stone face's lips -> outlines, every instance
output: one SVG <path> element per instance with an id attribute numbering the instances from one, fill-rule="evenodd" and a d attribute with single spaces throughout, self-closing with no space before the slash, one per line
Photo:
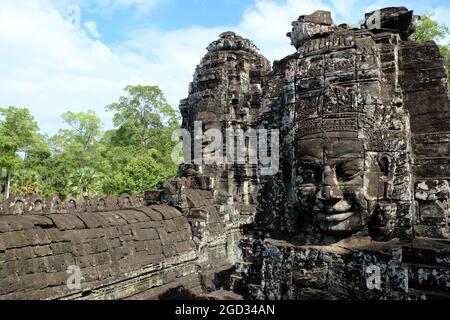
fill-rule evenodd
<path id="1" fill-rule="evenodd" d="M 355 211 L 355 206 L 350 203 L 347 201 L 340 201 L 340 202 L 336 204 L 333 206 L 327 206 L 323 204 L 319 203 L 318 204 L 314 206 L 314 210 L 315 214 L 325 214 L 330 215 L 347 213 L 351 211 Z"/>
<path id="2" fill-rule="evenodd" d="M 347 212 L 347 213 L 327 214 L 320 213 L 316 215 L 319 220 L 330 222 L 341 222 L 346 220 L 353 216 L 356 212 Z"/>
<path id="3" fill-rule="evenodd" d="M 346 213 L 353 210 L 352 206 L 344 206 L 346 207 L 338 208 L 334 207 L 330 208 L 319 208 L 314 210 L 316 214 L 329 214 L 327 215 L 337 214 Z"/>

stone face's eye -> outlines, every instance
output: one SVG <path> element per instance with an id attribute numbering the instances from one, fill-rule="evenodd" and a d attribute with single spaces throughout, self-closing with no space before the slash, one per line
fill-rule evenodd
<path id="1" fill-rule="evenodd" d="M 352 160 L 354 161 L 343 162 L 337 165 L 336 168 L 336 174 L 338 178 L 338 180 L 342 182 L 351 181 L 363 174 L 363 164 L 361 160 Z"/>
<path id="2" fill-rule="evenodd" d="M 298 184 L 317 184 L 321 182 L 323 173 L 323 168 L 322 164 L 319 163 L 314 161 L 306 161 L 300 163 L 298 168 L 297 181 Z"/>
<path id="3" fill-rule="evenodd" d="M 305 170 L 301 175 L 303 184 L 310 184 L 315 182 L 316 180 L 316 176 L 313 170 Z"/>

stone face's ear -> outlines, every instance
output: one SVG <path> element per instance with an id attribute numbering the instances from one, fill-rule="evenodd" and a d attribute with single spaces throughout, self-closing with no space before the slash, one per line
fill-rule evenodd
<path id="1" fill-rule="evenodd" d="M 384 177 L 389 177 L 391 172 L 390 167 L 390 159 L 387 155 L 383 155 L 385 156 L 382 156 L 379 162 L 380 170 Z"/>

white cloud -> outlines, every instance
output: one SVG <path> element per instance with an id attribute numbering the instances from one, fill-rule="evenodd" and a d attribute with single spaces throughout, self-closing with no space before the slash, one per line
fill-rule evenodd
<path id="1" fill-rule="evenodd" d="M 156 30 L 144 30 L 131 33 L 129 40 L 115 47 L 109 47 L 101 41 L 92 39 L 81 29 L 74 28 L 48 1 L 25 1 L 3 4 L 0 13 L 0 68 L 0 106 L 14 105 L 28 107 L 39 122 L 42 129 L 52 134 L 63 125 L 59 116 L 67 110 L 82 111 L 89 109 L 95 109 L 105 122 L 107 127 L 111 127 L 111 114 L 104 113 L 104 106 L 117 100 L 125 86 L 138 84 L 159 85 L 163 90 L 173 106 L 178 107 L 179 100 L 187 95 L 188 84 L 191 80 L 196 65 L 205 53 L 206 46 L 217 37 L 222 30 L 197 28 L 168 32 L 163 32 Z"/>
<path id="2" fill-rule="evenodd" d="M 135 8 L 137 13 L 147 13 L 151 9 L 157 4 L 159 0 L 51 0 L 53 5 L 60 10 L 65 10 L 65 8 L 75 5 L 82 7 L 89 11 L 94 11 L 101 14 L 110 14 L 114 13 L 114 11 L 129 7 Z"/>
<path id="3" fill-rule="evenodd" d="M 120 9 L 122 7 L 127 6 L 131 6 L 136 8 L 138 13 L 145 13 L 147 12 L 154 7 L 158 0 L 112 0 L 108 1 L 104 1 L 107 5 L 109 1 L 109 6 L 104 6 L 111 9 L 112 10 Z"/>
<path id="4" fill-rule="evenodd" d="M 0 13 L 0 59 L 2 63 L 0 69 L 2 76 L 0 80 L 0 105 L 15 105 L 28 107 L 37 118 L 45 131 L 54 132 L 61 124 L 58 116 L 66 110 L 86 110 L 93 107 L 100 113 L 105 105 L 114 101 L 114 97 L 118 95 L 123 87 L 136 76 L 136 67 L 129 62 L 123 63 L 122 58 L 100 41 L 91 40 L 82 30 L 75 28 L 63 19 L 60 13 L 46 1 L 25 1 L 3 4 Z"/>
<path id="5" fill-rule="evenodd" d="M 354 24 L 360 20 L 362 19 L 358 16 L 355 17 L 355 13 L 358 13 L 359 5 L 358 5 L 360 1 L 358 0 L 332 0 L 330 1 L 332 4 L 335 12 L 341 16 L 345 21 L 345 23 L 352 23 Z"/>
<path id="6" fill-rule="evenodd" d="M 86 28 L 90 35 L 94 37 L 95 38 L 99 38 L 100 36 L 99 31 L 98 33 L 97 25 L 95 21 L 87 21 L 82 25 Z"/>
<path id="7" fill-rule="evenodd" d="M 301 1 L 293 0 L 287 0 L 281 3 L 273 0 L 257 0 L 254 6 L 246 10 L 242 17 L 242 21 L 236 29 L 239 33 L 255 42 L 265 56 L 271 60 L 278 60 L 295 51 L 286 35 L 292 29 L 291 22 L 297 20 L 300 15 L 305 14 L 309 14 L 319 9 L 331 10 L 322 0 L 305 0 Z"/>
<path id="8" fill-rule="evenodd" d="M 252 40 L 271 61 L 281 59 L 295 51 L 286 35 L 291 29 L 291 22 L 297 19 L 299 15 L 311 13 L 319 9 L 330 9 L 324 0 L 286 0 L 282 2 L 271 0 L 258 0 L 244 12 L 240 23 L 235 26 L 220 26 L 213 28 L 194 27 L 169 31 L 151 29 L 131 30 L 121 43 L 108 45 L 98 39 L 98 31 L 94 21 L 84 22 L 83 29 L 75 28 L 63 18 L 65 7 L 55 6 L 54 0 L 0 1 L 0 73 L 0 106 L 14 105 L 28 107 L 36 117 L 44 131 L 53 133 L 62 126 L 60 115 L 67 110 L 82 111 L 93 109 L 100 114 L 107 127 L 111 127 L 112 115 L 104 112 L 104 106 L 117 100 L 125 86 L 139 84 L 160 86 L 171 104 L 177 109 L 179 100 L 187 96 L 189 83 L 197 65 L 206 51 L 206 47 L 224 31 L 231 30 Z M 128 0 L 100 0 L 95 5 L 111 8 L 115 6 L 152 6 L 158 1 Z M 334 6 L 343 14 L 345 10 L 341 0 L 333 0 Z M 93 4 L 93 0 L 77 0 L 74 4 L 85 5 Z"/>

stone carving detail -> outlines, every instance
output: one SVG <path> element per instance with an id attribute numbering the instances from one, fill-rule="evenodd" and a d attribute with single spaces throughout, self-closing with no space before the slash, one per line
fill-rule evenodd
<path id="1" fill-rule="evenodd" d="M 299 17 L 298 21 L 292 23 L 293 28 L 292 32 L 288 33 L 287 36 L 291 38 L 291 44 L 297 48 L 301 46 L 305 40 L 327 34 L 333 31 L 332 20 L 330 12 L 322 11 L 317 11 L 311 15 L 304 15 Z"/>
<path id="2" fill-rule="evenodd" d="M 228 130 L 235 130 L 239 129 L 244 132 L 256 126 L 261 110 L 261 98 L 263 80 L 270 71 L 270 62 L 260 54 L 258 49 L 252 42 L 237 35 L 233 32 L 225 32 L 207 48 L 208 52 L 202 59 L 196 70 L 193 81 L 189 87 L 189 96 L 180 102 L 180 108 L 183 119 L 182 127 L 191 133 L 192 142 L 202 138 L 197 136 L 195 130 L 195 122 L 201 122 L 203 132 L 212 129 L 221 130 L 224 146 L 222 152 L 223 157 L 227 157 L 227 139 L 231 139 L 227 134 Z M 235 160 L 228 164 L 224 164 L 224 161 L 211 161 L 215 163 L 192 166 L 184 168 L 190 171 L 189 175 L 195 175 L 199 178 L 194 179 L 191 183 L 199 183 L 202 190 L 207 188 L 205 177 L 214 179 L 214 190 L 234 196 L 235 201 L 256 206 L 256 193 L 258 186 L 258 171 L 256 165 L 250 164 L 237 164 Z M 191 147 L 191 158 L 195 160 L 195 150 Z M 204 160 L 209 159 L 208 155 L 204 155 Z"/>
<path id="3" fill-rule="evenodd" d="M 384 213 L 382 202 L 391 202 L 393 207 L 411 208 L 411 191 L 409 187 L 412 180 L 408 111 L 403 107 L 400 90 L 397 85 L 399 78 L 399 61 L 393 59 L 394 73 L 389 69 L 383 70 L 381 63 L 387 61 L 382 50 L 396 50 L 385 45 L 386 38 L 378 39 L 375 31 L 369 33 L 364 29 L 359 30 L 333 26 L 326 13 L 317 12 L 310 16 L 302 16 L 294 25 L 303 29 L 295 29 L 288 36 L 297 38 L 294 44 L 299 54 L 285 58 L 286 73 L 284 95 L 295 96 L 295 101 L 286 98 L 285 105 L 271 107 L 295 114 L 290 122 L 280 121 L 279 125 L 286 136 L 294 135 L 293 143 L 284 143 L 282 153 L 290 157 L 293 173 L 284 170 L 291 178 L 284 179 L 283 186 L 287 195 L 291 195 L 291 202 L 285 212 L 287 226 L 276 226 L 280 230 L 286 228 L 294 232 L 297 225 L 306 240 L 320 243 L 328 235 L 343 237 L 363 231 L 373 222 L 384 236 L 412 238 L 411 212 L 407 213 L 402 224 L 386 222 L 393 219 L 393 214 Z M 396 15 L 404 9 L 381 11 L 383 24 L 388 14 Z M 330 30 L 303 35 L 313 25 L 320 30 L 325 26 Z M 382 219 L 376 223 L 373 217 L 376 211 Z M 388 42 L 397 43 L 400 39 L 395 40 L 395 31 Z M 291 79 L 295 79 L 295 88 L 290 88 Z M 387 71 L 390 78 L 386 81 Z"/>
<path id="4" fill-rule="evenodd" d="M 414 33 L 416 26 L 419 17 L 413 15 L 413 11 L 411 11 L 404 7 L 391 7 L 389 8 L 384 8 L 378 11 L 374 11 L 369 13 L 366 13 L 365 18 L 365 22 L 363 26 L 364 27 L 370 30 L 387 30 L 391 32 L 397 33 L 401 35 L 402 39 L 408 39 L 408 37 Z"/>
<path id="5" fill-rule="evenodd" d="M 259 50 L 252 42 L 237 35 L 233 32 L 225 32 L 220 35 L 220 39 L 210 44 L 207 49 L 210 53 L 217 51 L 237 51 L 241 50 L 251 53 L 257 54 Z"/>
<path id="6" fill-rule="evenodd" d="M 14 196 L 5 202 L 0 207 L 0 216 L 5 215 L 40 215 L 63 214 L 74 214 L 82 212 L 94 212 L 111 211 L 130 208 L 138 208 L 144 206 L 142 196 L 138 194 L 129 195 L 125 194 L 118 198 L 113 196 L 103 197 L 97 197 L 90 199 L 79 200 L 72 198 L 68 198 L 62 201 L 57 197 L 53 196 L 45 200 L 38 195 L 30 194 L 23 197 L 21 196 Z"/>

